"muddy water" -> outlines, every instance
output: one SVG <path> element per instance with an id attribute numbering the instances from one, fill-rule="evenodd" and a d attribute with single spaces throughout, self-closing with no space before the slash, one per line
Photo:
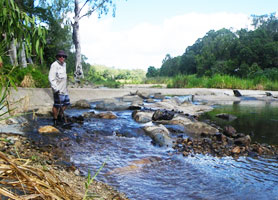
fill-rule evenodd
<path id="1" fill-rule="evenodd" d="M 230 157 L 222 158 L 217 158 L 207 155 L 194 155 L 187 157 L 175 154 L 172 149 L 154 146 L 151 142 L 151 139 L 145 135 L 141 128 L 145 124 L 138 124 L 131 119 L 131 111 L 114 112 L 119 117 L 113 120 L 101 119 L 90 119 L 86 120 L 83 126 L 75 126 L 65 132 L 68 135 L 79 134 L 83 140 L 75 145 L 71 147 L 70 158 L 81 170 L 86 175 L 89 169 L 93 175 L 100 168 L 103 163 L 106 163 L 105 167 L 102 169 L 96 179 L 113 186 L 118 190 L 125 193 L 131 199 L 135 199 L 139 200 L 146 199 L 158 200 L 173 199 L 177 200 L 190 199 L 278 199 L 278 160 L 275 158 L 259 158 L 243 157 L 237 160 Z M 68 114 L 73 115 L 77 115 L 88 110 L 69 110 Z"/>

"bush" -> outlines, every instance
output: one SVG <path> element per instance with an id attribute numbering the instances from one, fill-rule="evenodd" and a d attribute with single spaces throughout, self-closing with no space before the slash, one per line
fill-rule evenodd
<path id="1" fill-rule="evenodd" d="M 12 78 L 16 85 L 16 86 L 20 86 L 20 85 L 24 79 L 25 78 L 27 77 L 35 82 L 30 86 L 40 88 L 45 88 L 50 87 L 50 85 L 48 79 L 48 74 L 45 74 L 43 73 L 38 69 L 34 66 L 30 65 L 29 66 L 25 68 L 15 67 L 13 71 L 12 69 L 11 76 Z M 13 70 L 13 67 L 9 65 L 5 65 L 7 66 L 4 66 L 4 71 L 11 71 L 12 68 Z"/>

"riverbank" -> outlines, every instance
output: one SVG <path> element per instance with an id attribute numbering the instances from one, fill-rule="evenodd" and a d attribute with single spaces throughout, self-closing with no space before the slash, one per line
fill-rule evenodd
<path id="1" fill-rule="evenodd" d="M 71 184 L 73 189 L 76 194 L 84 194 L 84 185 L 86 181 L 85 177 L 79 176 L 78 171 L 72 166 L 64 166 L 56 165 L 55 157 L 62 155 L 58 147 L 52 147 L 49 149 L 39 144 L 34 144 L 25 137 L 23 136 L 12 136 L 19 139 L 6 138 L 7 134 L 3 134 L 3 138 L 1 139 L 2 151 L 6 152 L 10 156 L 14 158 L 20 157 L 32 160 L 32 164 L 39 165 L 43 168 L 47 167 L 63 178 L 65 178 L 65 182 Z M 134 88 L 112 89 L 105 89 L 71 88 L 70 91 L 71 102 L 74 103 L 81 99 L 85 99 L 89 101 L 94 101 L 102 99 L 120 98 L 126 95 L 133 94 L 140 90 L 141 93 L 154 94 L 158 94 L 173 96 L 193 95 L 195 100 L 206 101 L 212 104 L 221 102 L 222 103 L 240 101 L 239 97 L 234 96 L 233 90 L 219 89 L 206 89 L 202 88 L 184 89 L 170 89 L 148 88 Z M 18 91 L 11 91 L 10 99 L 14 106 L 16 106 L 19 113 L 20 110 L 27 111 L 34 109 L 44 109 L 50 111 L 52 106 L 52 93 L 50 89 L 18 88 Z M 100 197 L 100 199 L 125 199 L 124 195 L 119 193 L 112 188 L 104 184 L 95 181 L 92 185 L 93 193 Z M 272 101 L 276 99 L 277 92 L 272 92 L 273 97 L 267 96 L 265 91 L 244 91 L 240 91 L 242 95 L 246 97 L 260 99 L 266 101 Z M 17 141 L 24 141 L 19 145 L 15 145 Z M 11 144 L 7 141 L 16 141 Z M 61 138 L 61 140 L 66 140 L 66 138 Z"/>
<path id="2" fill-rule="evenodd" d="M 85 198 L 86 189 L 85 184 L 89 182 L 85 177 L 80 175 L 78 169 L 65 159 L 61 159 L 64 155 L 58 147 L 52 144 L 45 145 L 32 141 L 28 137 L 19 135 L 0 133 L 0 150 L 3 154 L 0 155 L 0 160 L 1 172 L 0 177 L 1 181 L 0 198 L 4 197 L 9 197 L 12 199 L 19 199 L 24 196 L 25 198 L 37 195 L 37 199 L 58 199 L 77 200 Z M 129 199 L 124 194 L 120 193 L 113 188 L 101 182 L 93 180 L 89 186 L 88 184 L 88 192 L 87 196 L 94 199 L 121 200 Z M 91 174 L 92 178 L 95 174 Z M 6 184 L 3 183 L 7 180 Z M 62 188 L 59 187 L 63 184 Z M 12 184 L 8 183 L 12 181 Z"/>

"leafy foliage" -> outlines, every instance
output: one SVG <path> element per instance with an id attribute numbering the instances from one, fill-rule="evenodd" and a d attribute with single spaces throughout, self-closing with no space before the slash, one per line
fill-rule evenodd
<path id="1" fill-rule="evenodd" d="M 111 68 L 101 65 L 94 65 L 92 66 L 88 66 L 87 71 L 87 76 L 85 77 L 85 81 L 99 85 L 103 85 L 107 87 L 120 87 L 122 83 L 130 83 L 128 82 L 136 83 L 140 83 L 145 77 L 145 73 L 143 70 L 135 69 L 134 70 L 120 69 Z"/>
<path id="2" fill-rule="evenodd" d="M 259 74 L 271 80 L 276 80 L 276 69 L 278 69 L 278 19 L 274 12 L 273 14 L 260 16 L 253 16 L 253 24 L 256 29 L 252 30 L 242 29 L 236 32 L 226 29 L 221 29 L 217 31 L 211 29 L 203 38 L 199 38 L 193 45 L 186 48 L 185 52 L 182 56 L 172 57 L 169 54 L 163 59 L 161 68 L 156 70 L 151 67 L 148 68 L 149 75 L 153 76 L 158 70 L 160 76 L 165 76 L 174 77 L 180 74 L 195 74 L 199 76 L 206 76 L 210 77 L 216 74 L 227 75 L 244 78 L 256 78 Z M 179 80 L 179 77 L 174 78 Z"/>
<path id="3" fill-rule="evenodd" d="M 43 59 L 43 47 L 46 42 L 45 37 L 46 32 L 44 28 L 38 24 L 39 19 L 34 16 L 30 17 L 24 12 L 15 4 L 14 0 L 1 0 L 0 3 L 1 12 L 0 13 L 0 29 L 2 34 L 0 42 L 6 41 L 8 45 L 15 39 L 22 49 L 25 43 L 25 49 L 28 56 L 35 52 L 38 56 L 39 55 L 40 59 Z"/>

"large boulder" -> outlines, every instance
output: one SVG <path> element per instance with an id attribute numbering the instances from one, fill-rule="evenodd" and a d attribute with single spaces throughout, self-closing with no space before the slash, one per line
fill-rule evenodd
<path id="1" fill-rule="evenodd" d="M 153 112 L 136 111 L 135 111 L 132 114 L 133 119 L 137 122 L 140 123 L 146 123 L 152 121 Z"/>
<path id="2" fill-rule="evenodd" d="M 155 122 L 158 123 L 163 124 L 174 125 L 181 125 L 183 126 L 193 123 L 192 120 L 187 117 L 178 115 L 176 116 L 171 120 L 160 120 Z"/>
<path id="3" fill-rule="evenodd" d="M 133 101 L 129 107 L 130 110 L 140 110 L 143 106 L 144 105 L 142 100 L 140 101 Z"/>
<path id="4" fill-rule="evenodd" d="M 90 102 L 84 99 L 80 100 L 78 100 L 78 101 L 74 103 L 76 104 L 73 104 L 73 107 L 82 108 L 91 108 Z"/>
<path id="5" fill-rule="evenodd" d="M 219 130 L 213 127 L 208 124 L 194 120 L 191 119 L 185 116 L 179 115 L 177 116 L 176 116 L 171 120 L 164 120 L 156 121 L 156 122 L 161 124 L 180 125 L 184 127 L 185 133 L 193 137 L 197 137 L 205 135 L 214 135 L 219 132 Z"/>
<path id="6" fill-rule="evenodd" d="M 146 99 L 150 98 L 151 94 L 147 92 L 143 91 L 141 91 L 137 90 L 136 92 L 136 96 L 137 95 L 142 98 L 145 99 Z"/>
<path id="7" fill-rule="evenodd" d="M 153 115 L 152 118 L 152 120 L 156 121 L 159 120 L 169 120 L 173 119 L 173 118 L 175 114 L 173 111 L 163 110 L 159 110 L 161 109 L 157 110 L 156 110 Z"/>
<path id="8" fill-rule="evenodd" d="M 170 136 L 170 134 L 167 128 L 161 124 L 157 126 L 145 126 L 143 129 L 148 136 L 150 136 L 154 144 L 156 144 L 160 146 L 172 146 L 173 144 L 173 140 Z"/>
<path id="9" fill-rule="evenodd" d="M 192 122 L 192 123 L 185 125 L 185 131 L 190 134 L 195 136 L 214 135 L 220 132 L 219 131 L 219 130 L 203 122 Z"/>

